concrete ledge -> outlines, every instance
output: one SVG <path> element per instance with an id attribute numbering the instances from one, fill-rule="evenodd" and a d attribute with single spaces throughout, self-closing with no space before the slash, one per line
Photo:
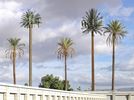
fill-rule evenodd
<path id="1" fill-rule="evenodd" d="M 51 89 L 42 88 L 34 87 L 24 86 L 18 85 L 14 85 L 10 84 L 0 83 L 0 100 L 107 100 L 107 99 L 106 95 L 101 94 L 97 94 L 88 92 L 81 92 L 67 91 Z"/>

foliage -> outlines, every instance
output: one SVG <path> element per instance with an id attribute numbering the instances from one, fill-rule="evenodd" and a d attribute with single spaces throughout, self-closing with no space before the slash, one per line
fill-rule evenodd
<path id="1" fill-rule="evenodd" d="M 79 91 L 81 91 L 81 87 L 80 86 L 76 89 Z"/>
<path id="2" fill-rule="evenodd" d="M 24 86 L 28 86 L 28 83 L 25 83 Z"/>
<path id="3" fill-rule="evenodd" d="M 64 80 L 60 80 L 59 77 L 55 77 L 51 74 L 52 75 L 47 75 L 42 77 L 41 79 L 41 83 L 40 83 L 39 87 L 46 88 L 55 89 L 64 90 L 65 86 L 64 88 L 64 83 L 65 81 Z M 70 85 L 69 82 L 70 81 L 67 82 L 68 88 L 67 90 L 69 91 L 73 90 Z"/>
<path id="4" fill-rule="evenodd" d="M 18 57 L 21 57 L 24 53 L 23 49 L 25 45 L 24 43 L 19 43 L 21 39 L 17 38 L 11 38 L 9 39 L 8 40 L 9 44 L 9 48 L 5 51 L 6 55 L 6 57 L 11 58 L 9 59 L 13 60 L 13 53 L 15 53 L 15 58 L 18 54 Z"/>
<path id="5" fill-rule="evenodd" d="M 71 58 L 75 50 L 73 49 L 75 48 L 72 48 L 73 43 L 74 44 L 72 40 L 69 38 L 62 38 L 58 44 L 58 46 L 59 46 L 57 50 L 58 56 L 59 59 L 64 58 L 62 57 L 66 56 L 68 57 L 70 54 Z"/>
<path id="6" fill-rule="evenodd" d="M 102 34 L 102 15 L 101 17 L 99 12 L 98 14 L 98 11 L 96 9 L 92 9 L 87 12 L 86 13 L 85 17 L 83 17 L 83 20 L 81 22 L 83 33 L 89 34 L 87 33 L 92 32 L 93 32 L 97 33 Z"/>
<path id="7" fill-rule="evenodd" d="M 21 26 L 25 27 L 26 28 L 33 28 L 33 26 L 37 24 L 39 27 L 39 25 L 41 22 L 41 16 L 37 13 L 34 12 L 30 10 L 29 10 L 23 14 L 21 19 L 23 20 L 20 22 Z"/>
<path id="8" fill-rule="evenodd" d="M 116 44 L 117 43 L 118 43 L 119 40 L 123 38 L 124 38 L 127 33 L 124 28 L 125 28 L 122 24 L 122 22 L 121 24 L 119 20 L 114 20 L 112 21 L 108 24 L 106 25 L 108 26 L 103 28 L 105 29 L 104 33 L 108 33 L 108 37 L 106 41 L 108 44 L 113 44 L 113 38 Z"/>

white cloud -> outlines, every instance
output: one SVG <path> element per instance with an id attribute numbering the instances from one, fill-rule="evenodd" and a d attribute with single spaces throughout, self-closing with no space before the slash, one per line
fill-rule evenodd
<path id="1" fill-rule="evenodd" d="M 39 27 L 38 29 L 36 28 L 37 29 L 33 29 L 37 31 L 33 31 L 33 43 L 44 42 L 49 39 L 55 38 L 60 37 L 58 38 L 63 37 L 72 37 L 73 39 L 73 36 L 77 37 L 77 35 L 81 33 L 80 26 L 76 20 L 74 21 L 70 21 L 66 20 L 68 21 L 63 22 L 61 25 L 52 27 Z M 60 23 L 59 21 L 56 23 Z"/>
<path id="2" fill-rule="evenodd" d="M 111 54 L 112 48 L 111 50 L 111 46 L 108 46 L 106 42 L 107 36 L 106 35 L 104 36 L 97 35 L 95 38 L 95 49 L 96 53 L 101 54 Z"/>
<path id="3" fill-rule="evenodd" d="M 134 11 L 134 8 L 132 7 L 125 7 L 121 5 L 120 6 L 113 8 L 109 8 L 109 14 L 112 16 L 118 16 L 123 17 L 127 17 L 131 16 Z"/>
<path id="4" fill-rule="evenodd" d="M 14 1 L 11 1 L 7 2 L 0 2 L 0 20 L 2 21 L 6 19 L 8 19 L 8 20 L 12 18 L 15 18 L 19 16 L 20 17 L 22 13 L 20 12 L 19 11 L 19 10 L 21 6 L 21 4 Z"/>
<path id="5" fill-rule="evenodd" d="M 1 64 L 0 78 L 1 80 L 0 81 L 3 82 L 10 82 L 12 78 L 11 75 L 12 77 L 11 73 L 10 69 L 11 71 L 11 67 L 7 66 L 10 64 L 4 65 Z"/>
<path id="6" fill-rule="evenodd" d="M 10 1 L 6 2 L 8 1 L 2 2 L 0 0 L 0 9 L 5 9 L 12 10 L 13 11 L 18 9 L 18 6 L 19 8 L 21 4 L 14 1 Z"/>

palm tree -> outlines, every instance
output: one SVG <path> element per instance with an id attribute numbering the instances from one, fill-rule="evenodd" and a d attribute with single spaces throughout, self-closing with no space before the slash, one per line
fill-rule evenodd
<path id="1" fill-rule="evenodd" d="M 9 40 L 8 38 L 9 45 L 9 49 L 8 49 L 5 51 L 6 55 L 6 57 L 8 57 L 12 60 L 13 66 L 13 83 L 16 84 L 16 58 L 17 56 L 20 57 L 24 54 L 23 47 L 26 45 L 24 43 L 20 43 L 20 40 L 22 39 L 16 38 L 10 38 Z"/>
<path id="2" fill-rule="evenodd" d="M 28 28 L 29 30 L 29 86 L 32 86 L 32 30 L 34 26 L 34 25 L 38 25 L 38 28 L 40 23 L 41 23 L 41 16 L 39 14 L 29 10 L 23 14 L 22 17 L 21 26 L 25 28 Z"/>
<path id="3" fill-rule="evenodd" d="M 98 34 L 103 35 L 101 34 L 102 28 L 102 18 L 96 9 L 93 9 L 89 10 L 89 12 L 86 12 L 85 18 L 84 16 L 81 22 L 83 33 L 86 33 L 87 34 L 91 32 L 91 62 L 92 72 L 91 70 L 92 74 L 91 73 L 92 77 L 92 85 L 91 83 L 92 87 L 91 85 L 92 89 L 90 90 L 94 91 L 95 89 L 95 83 L 94 70 L 95 72 L 94 67 L 94 33 L 97 33 L 95 34 L 100 33 Z"/>
<path id="4" fill-rule="evenodd" d="M 64 58 L 65 70 L 65 90 L 67 90 L 67 57 L 71 56 L 71 58 L 74 52 L 74 48 L 71 46 L 74 44 L 72 40 L 69 38 L 62 38 L 58 44 L 57 54 L 59 59 Z"/>
<path id="5" fill-rule="evenodd" d="M 106 41 L 107 43 L 112 44 L 112 90 L 116 89 L 114 88 L 115 86 L 114 87 L 115 81 L 114 83 L 115 79 L 115 44 L 118 43 L 119 40 L 123 38 L 124 38 L 127 33 L 124 28 L 125 28 L 120 22 L 119 20 L 115 20 L 111 21 L 107 26 L 108 27 L 104 27 L 105 30 L 104 33 L 109 33 L 109 34 Z"/>

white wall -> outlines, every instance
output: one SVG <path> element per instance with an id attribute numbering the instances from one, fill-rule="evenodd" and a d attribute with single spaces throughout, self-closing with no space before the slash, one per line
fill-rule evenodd
<path id="1" fill-rule="evenodd" d="M 113 91 L 115 92 L 107 91 L 96 91 L 91 93 L 96 94 L 102 94 L 107 96 L 107 100 L 134 100 L 134 91 L 125 91 L 127 92 L 123 91 L 125 92 L 121 91 Z"/>
<path id="2" fill-rule="evenodd" d="M 31 87 L 22 86 L 16 85 L 4 84 L 0 83 L 0 100 L 107 100 L 106 95 L 100 94 L 93 94 L 92 92 L 92 94 L 88 92 L 78 92 L 66 91 L 56 90 L 50 89 L 46 89 Z"/>

